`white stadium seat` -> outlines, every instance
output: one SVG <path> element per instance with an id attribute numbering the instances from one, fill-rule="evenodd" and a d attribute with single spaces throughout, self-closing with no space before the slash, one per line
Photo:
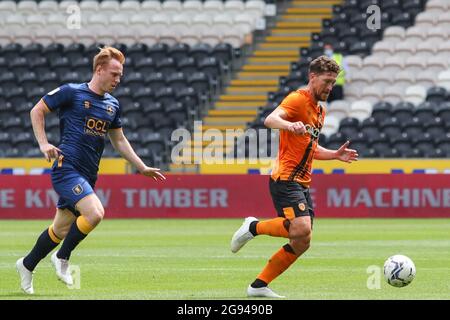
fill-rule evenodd
<path id="1" fill-rule="evenodd" d="M 183 2 L 183 8 L 182 13 L 192 15 L 194 15 L 203 10 L 203 3 L 199 0 L 187 0 Z"/>
<path id="2" fill-rule="evenodd" d="M 32 14 L 36 14 L 36 13 L 38 10 L 38 5 L 36 1 L 28 0 L 23 0 L 19 2 L 18 3 L 16 9 L 16 13 L 20 14 L 24 16 L 27 16 Z"/>
<path id="3" fill-rule="evenodd" d="M 139 1 L 135 0 L 125 0 L 120 3 L 120 7 L 119 12 L 125 15 L 130 16 L 137 14 L 139 14 L 141 11 L 141 5 Z"/>
<path id="4" fill-rule="evenodd" d="M 439 73 L 438 78 L 436 84 L 447 89 L 447 91 L 450 91 L 450 69 L 449 69 Z"/>
<path id="5" fill-rule="evenodd" d="M 89 14 L 93 14 L 97 13 L 98 10 L 99 12 L 99 1 L 91 0 L 82 0 L 79 4 L 79 6 L 81 10 L 81 12 L 84 12 Z"/>
<path id="6" fill-rule="evenodd" d="M 427 92 L 425 88 L 422 86 L 418 85 L 414 85 L 407 88 L 406 87 L 405 93 L 404 100 L 412 103 L 416 106 L 425 101 Z"/>
<path id="7" fill-rule="evenodd" d="M 393 76 L 395 75 L 388 70 L 383 69 L 383 70 L 374 74 L 372 80 L 372 85 L 379 88 L 381 90 L 388 86 L 390 86 L 394 83 Z"/>
<path id="8" fill-rule="evenodd" d="M 426 40 L 428 28 L 421 26 L 410 26 L 406 31 L 405 36 L 405 40 L 413 42 L 420 42 Z"/>
<path id="9" fill-rule="evenodd" d="M 383 96 L 382 100 L 390 103 L 394 105 L 402 101 L 403 95 L 404 97 L 405 88 L 401 86 L 394 86 L 390 87 L 386 87 L 383 92 Z"/>
<path id="10" fill-rule="evenodd" d="M 325 117 L 324 125 L 323 125 L 321 133 L 328 137 L 329 136 L 334 133 L 338 131 L 339 127 L 339 119 L 338 119 L 333 116 L 327 115 L 329 116 Z"/>
<path id="11" fill-rule="evenodd" d="M 434 86 L 436 81 L 437 75 L 430 71 L 426 70 L 421 72 L 416 75 L 416 85 L 420 85 L 426 88 L 427 89 L 431 87 L 432 86 Z"/>
<path id="12" fill-rule="evenodd" d="M 396 42 L 403 41 L 405 38 L 405 30 L 403 27 L 399 26 L 390 26 L 385 29 L 383 36 L 383 41 L 390 42 Z"/>
<path id="13" fill-rule="evenodd" d="M 349 114 L 350 116 L 355 118 L 359 120 L 360 122 L 367 118 L 371 116 L 372 111 L 373 107 L 372 105 L 369 101 L 363 100 L 357 100 L 352 103 L 351 106 Z"/>
<path id="14" fill-rule="evenodd" d="M 156 11 L 157 12 L 161 11 L 161 2 L 153 0 L 146 0 L 141 3 L 141 12 L 143 13 L 147 13 L 147 12 L 153 15 Z"/>
<path id="15" fill-rule="evenodd" d="M 327 117 L 331 116 L 339 120 L 339 121 L 348 116 L 349 114 L 350 108 L 350 104 L 348 101 L 344 100 L 333 100 L 329 105 L 327 109 Z"/>
<path id="16" fill-rule="evenodd" d="M 379 41 L 375 43 L 372 49 L 372 54 L 375 55 L 382 57 L 387 57 L 392 55 L 394 51 L 395 46 L 397 42 L 394 41 L 390 42 L 386 41 L 382 40 L 384 41 Z"/>
<path id="17" fill-rule="evenodd" d="M 421 12 L 416 16 L 415 25 L 417 26 L 421 26 L 430 28 L 436 25 L 438 17 L 441 12 L 435 12 L 423 11 L 425 12 Z"/>
<path id="18" fill-rule="evenodd" d="M 405 61 L 405 69 L 415 74 L 422 71 L 426 69 L 426 61 L 422 58 L 418 56 L 410 56 L 412 57 L 408 57 Z"/>
<path id="19" fill-rule="evenodd" d="M 399 56 L 405 58 L 405 59 L 409 57 L 414 55 L 416 51 L 416 44 L 415 42 L 405 41 L 404 42 L 400 42 L 395 45 L 394 55 Z"/>
<path id="20" fill-rule="evenodd" d="M 360 72 L 373 73 L 375 73 L 380 71 L 382 69 L 383 65 L 383 60 L 380 56 L 374 55 L 370 55 L 365 57 L 362 64 L 362 69 L 364 69 Z"/>
<path id="21" fill-rule="evenodd" d="M 109 16 L 120 12 L 120 5 L 118 1 L 114 0 L 104 0 L 99 4 L 99 8 L 98 9 L 101 13 Z"/>
<path id="22" fill-rule="evenodd" d="M 245 6 L 243 2 L 239 0 L 227 0 L 224 5 L 224 11 L 225 11 L 230 14 L 236 15 L 244 12 L 245 10 Z"/>
<path id="23" fill-rule="evenodd" d="M 369 101 L 372 105 L 381 100 L 383 96 L 381 90 L 380 92 L 380 88 L 373 86 L 367 86 L 363 88 L 362 89 L 362 94 L 361 99 L 364 100 Z"/>
<path id="24" fill-rule="evenodd" d="M 51 0 L 43 0 L 38 3 L 39 13 L 40 14 L 47 15 L 57 13 L 59 10 L 59 6 L 57 1 Z"/>
<path id="25" fill-rule="evenodd" d="M 428 0 L 426 4 L 425 8 L 427 12 L 438 12 L 438 13 L 447 11 L 448 8 L 449 10 L 450 5 L 448 1 L 449 0 Z"/>
<path id="26" fill-rule="evenodd" d="M 206 0 L 203 4 L 203 10 L 200 12 L 204 13 L 213 15 L 216 14 L 217 14 L 222 11 L 223 11 L 223 2 L 220 0 Z"/>
<path id="27" fill-rule="evenodd" d="M 388 57 L 384 60 L 384 64 L 383 71 L 388 72 L 390 72 L 393 76 L 395 72 L 399 72 L 403 69 L 405 61 L 405 59 L 397 55 L 392 56 Z"/>

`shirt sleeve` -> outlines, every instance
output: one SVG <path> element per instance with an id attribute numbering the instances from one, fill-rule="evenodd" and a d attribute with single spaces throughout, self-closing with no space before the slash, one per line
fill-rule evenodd
<path id="1" fill-rule="evenodd" d="M 112 122 L 109 128 L 112 129 L 117 129 L 122 127 L 121 116 L 121 112 L 120 108 L 117 108 L 117 109 L 114 120 Z"/>
<path id="2" fill-rule="evenodd" d="M 65 107 L 70 106 L 72 100 L 73 88 L 67 84 L 65 84 L 51 91 L 45 95 L 42 99 L 48 108 L 52 111 L 53 111 L 57 109 Z"/>
<path id="3" fill-rule="evenodd" d="M 293 119 L 297 117 L 299 115 L 303 105 L 305 103 L 305 99 L 302 96 L 302 95 L 297 92 L 293 92 L 287 96 L 281 103 L 279 107 L 283 109 L 286 113 L 288 117 L 288 119 Z"/>

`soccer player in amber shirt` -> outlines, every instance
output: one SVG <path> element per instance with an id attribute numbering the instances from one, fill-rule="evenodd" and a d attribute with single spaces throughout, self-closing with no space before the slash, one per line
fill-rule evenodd
<path id="1" fill-rule="evenodd" d="M 257 235 L 267 235 L 288 238 L 289 242 L 275 253 L 253 283 L 247 288 L 247 296 L 252 297 L 262 297 L 283 298 L 268 288 L 268 284 L 286 270 L 292 264 L 309 248 L 312 234 L 312 226 L 314 215 L 313 206 L 309 191 L 311 179 L 311 166 L 313 159 L 326 160 L 337 159 L 348 163 L 357 160 L 358 155 L 356 151 L 348 148 L 349 142 L 344 143 L 338 150 L 331 150 L 321 147 L 318 143 L 319 134 L 323 125 L 325 111 L 318 101 L 326 101 L 341 70 L 335 61 L 325 56 L 321 56 L 311 62 L 309 69 L 309 83 L 304 89 L 300 89 L 289 94 L 282 102 L 265 120 L 265 125 L 272 129 L 280 129 L 280 137 L 279 152 L 270 178 L 269 185 L 271 194 L 278 218 L 262 221 L 252 217 L 246 218 L 243 224 L 234 234 L 231 243 L 231 249 L 233 253 L 239 251 L 246 243 Z"/>

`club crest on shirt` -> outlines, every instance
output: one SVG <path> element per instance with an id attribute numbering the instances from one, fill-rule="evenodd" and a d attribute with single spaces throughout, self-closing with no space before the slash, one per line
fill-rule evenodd
<path id="1" fill-rule="evenodd" d="M 304 203 L 300 203 L 298 206 L 301 211 L 305 211 L 306 207 Z"/>
<path id="2" fill-rule="evenodd" d="M 107 113 L 111 116 L 113 116 L 115 112 L 114 108 L 113 107 L 108 105 L 106 109 Z"/>
<path id="3" fill-rule="evenodd" d="M 81 185 L 79 184 L 78 184 L 72 188 L 73 193 L 76 195 L 80 195 L 83 191 L 83 189 Z"/>
<path id="4" fill-rule="evenodd" d="M 85 109 L 89 109 L 91 105 L 90 102 L 91 101 L 85 100 L 83 104 L 84 104 L 84 107 Z"/>

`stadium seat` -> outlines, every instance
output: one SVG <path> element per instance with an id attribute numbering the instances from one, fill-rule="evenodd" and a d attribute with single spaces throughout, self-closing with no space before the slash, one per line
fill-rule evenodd
<path id="1" fill-rule="evenodd" d="M 324 126 L 323 124 L 322 132 L 325 136 L 329 136 L 337 131 L 339 127 L 339 119 L 335 117 L 328 115 L 325 119 Z"/>
<path id="2" fill-rule="evenodd" d="M 417 118 L 414 118 L 409 121 L 402 124 L 402 126 L 403 132 L 407 133 L 409 136 L 413 137 L 421 134 L 424 130 L 422 124 Z"/>
<path id="3" fill-rule="evenodd" d="M 385 133 L 388 137 L 393 136 L 401 134 L 402 130 L 400 126 L 401 122 L 397 117 L 393 116 L 385 119 L 380 122 L 380 126 L 379 127 L 381 132 Z"/>
<path id="4" fill-rule="evenodd" d="M 446 90 L 450 91 L 450 69 L 449 69 L 439 73 L 438 77 L 437 82 L 436 84 L 442 87 L 446 88 Z"/>
<path id="5" fill-rule="evenodd" d="M 440 103 L 438 108 L 436 108 L 436 116 L 440 117 L 447 125 L 447 130 L 450 126 L 450 102 L 448 101 L 446 102 Z"/>
<path id="6" fill-rule="evenodd" d="M 394 52 L 395 47 L 397 42 L 390 42 L 383 40 L 384 41 L 379 41 L 375 43 L 372 49 L 372 54 L 375 55 L 382 57 L 387 57 L 391 56 Z"/>
<path id="7" fill-rule="evenodd" d="M 129 112 L 138 114 L 139 112 L 143 115 L 142 109 L 138 109 L 144 107 L 150 104 L 154 101 L 154 91 L 152 88 L 143 86 L 132 92 L 132 100 L 133 104 L 130 107 Z M 134 104 L 137 103 L 138 105 Z"/>
<path id="8" fill-rule="evenodd" d="M 137 58 L 134 60 L 134 68 L 140 72 L 144 75 L 150 74 L 156 71 L 156 65 L 154 61 L 151 57 L 142 57 L 144 56 Z M 136 54 L 135 54 L 135 56 L 140 56 Z"/>
<path id="9" fill-rule="evenodd" d="M 426 61 L 422 58 L 418 56 L 411 56 L 406 59 L 405 62 L 404 68 L 410 72 L 414 74 L 416 74 L 425 70 L 426 70 Z"/>
<path id="10" fill-rule="evenodd" d="M 443 102 L 447 100 L 447 92 L 445 88 L 441 87 L 432 87 L 427 90 L 427 95 L 426 100 L 429 101 L 439 103 Z"/>
<path id="11" fill-rule="evenodd" d="M 376 87 L 368 86 L 362 89 L 362 97 L 361 95 L 362 100 L 364 100 L 368 101 L 372 104 L 374 104 L 383 99 L 383 92 L 380 91 L 380 88 Z"/>
<path id="12" fill-rule="evenodd" d="M 359 133 L 359 120 L 355 118 L 351 117 L 346 117 L 348 118 L 345 118 L 340 121 L 339 132 L 340 132 L 349 139 L 349 137 L 351 137 Z"/>
<path id="13" fill-rule="evenodd" d="M 331 116 L 339 120 L 339 121 L 343 119 L 348 116 L 350 109 L 350 105 L 347 101 L 343 100 L 336 100 L 331 102 L 329 107 L 327 111 L 327 116 Z"/>
<path id="14" fill-rule="evenodd" d="M 383 41 L 385 41 L 391 43 L 397 43 L 403 41 L 405 38 L 405 30 L 403 27 L 399 26 L 389 26 L 384 30 L 383 37 Z"/>
<path id="15" fill-rule="evenodd" d="M 360 121 L 362 121 L 370 116 L 372 112 L 372 106 L 369 101 L 361 100 L 357 100 L 352 103 L 351 106 L 349 113 L 350 116 L 359 120 Z"/>

